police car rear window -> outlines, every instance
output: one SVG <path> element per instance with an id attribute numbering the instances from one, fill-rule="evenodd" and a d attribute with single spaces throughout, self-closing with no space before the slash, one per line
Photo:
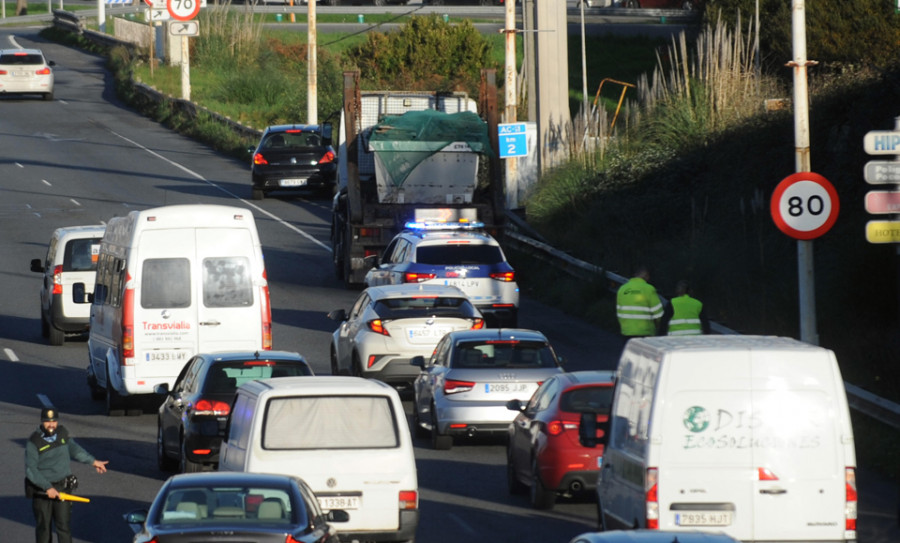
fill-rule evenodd
<path id="1" fill-rule="evenodd" d="M 375 311 L 381 319 L 386 320 L 431 317 L 429 316 L 456 318 L 471 318 L 475 316 L 475 309 L 467 299 L 456 297 L 434 297 L 414 298 L 392 298 L 377 301 L 374 306 Z"/>
<path id="2" fill-rule="evenodd" d="M 442 245 L 419 246 L 416 251 L 416 262 L 421 264 L 438 265 L 464 265 L 483 264 L 488 265 L 501 263 L 505 260 L 499 247 L 494 245 L 449 244 Z"/>

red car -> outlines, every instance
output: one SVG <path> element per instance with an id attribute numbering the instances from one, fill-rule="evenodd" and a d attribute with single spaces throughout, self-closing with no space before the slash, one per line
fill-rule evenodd
<path id="1" fill-rule="evenodd" d="M 604 450 L 605 434 L 603 429 L 607 423 L 612 402 L 615 373 L 610 371 L 578 371 L 559 374 L 547 379 L 538 389 L 525 406 L 518 400 L 510 400 L 506 408 L 520 412 L 509 426 L 507 453 L 507 474 L 509 491 L 513 494 L 523 494 L 530 489 L 530 502 L 535 509 L 552 509 L 558 496 L 571 496 L 593 492 L 595 488 Z"/>

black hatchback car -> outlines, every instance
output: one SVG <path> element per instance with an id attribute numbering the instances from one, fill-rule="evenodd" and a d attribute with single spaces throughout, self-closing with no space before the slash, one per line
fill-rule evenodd
<path id="1" fill-rule="evenodd" d="M 251 150 L 252 199 L 257 200 L 263 199 L 267 193 L 275 191 L 290 191 L 315 189 L 329 196 L 333 194 L 336 184 L 337 163 L 335 151 L 332 145 L 332 124 L 324 123 L 320 125 L 274 125 L 266 128 L 257 147 Z"/>
<path id="2" fill-rule="evenodd" d="M 195 472 L 214 468 L 218 465 L 219 452 L 231 407 L 237 388 L 248 381 L 287 376 L 311 376 L 314 372 L 299 353 L 280 351 L 224 352 L 198 354 L 188 361 L 170 391 L 167 384 L 156 386 L 156 393 L 167 395 L 158 410 L 157 460 L 161 471 Z"/>

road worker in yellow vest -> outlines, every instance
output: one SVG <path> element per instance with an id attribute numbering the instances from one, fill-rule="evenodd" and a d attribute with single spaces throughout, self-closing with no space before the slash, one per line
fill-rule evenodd
<path id="1" fill-rule="evenodd" d="M 663 306 L 655 288 L 648 282 L 650 275 L 647 266 L 639 266 L 635 271 L 634 276 L 619 288 L 617 294 L 617 316 L 620 324 L 621 334 L 627 338 L 653 336 L 658 333 L 658 327 L 664 311 Z"/>
<path id="2" fill-rule="evenodd" d="M 663 328 L 668 336 L 679 336 L 708 334 L 710 330 L 709 322 L 703 311 L 703 303 L 691 296 L 692 293 L 688 281 L 680 280 L 676 286 L 676 295 L 670 300 L 670 304 L 665 308 L 663 320 Z"/>

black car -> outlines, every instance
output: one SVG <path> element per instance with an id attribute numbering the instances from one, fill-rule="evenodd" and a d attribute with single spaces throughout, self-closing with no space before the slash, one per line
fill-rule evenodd
<path id="1" fill-rule="evenodd" d="M 159 409 L 157 444 L 158 467 L 165 472 L 180 469 L 183 473 L 215 468 L 218 464 L 219 450 L 236 390 L 242 384 L 251 380 L 288 376 L 313 376 L 313 371 L 303 357 L 297 353 L 278 351 L 226 352 L 199 354 L 188 361 L 170 391 L 167 383 L 156 387 L 157 394 L 167 394 Z"/>
<path id="2" fill-rule="evenodd" d="M 323 513 L 313 492 L 302 479 L 288 475 L 235 472 L 215 472 L 173 475 L 163 484 L 148 510 L 135 510 L 124 515 L 125 520 L 134 531 L 133 543 L 220 543 L 226 541 L 264 543 L 338 543 L 337 531 L 329 522 L 346 522 L 349 517 L 345 510 L 333 510 Z"/>
<path id="3" fill-rule="evenodd" d="M 332 145 L 332 126 L 326 122 L 320 125 L 275 125 L 266 128 L 257 147 L 251 151 L 252 199 L 261 201 L 268 192 L 316 189 L 330 196 L 334 191 L 336 184 L 337 163 L 335 151 Z"/>

